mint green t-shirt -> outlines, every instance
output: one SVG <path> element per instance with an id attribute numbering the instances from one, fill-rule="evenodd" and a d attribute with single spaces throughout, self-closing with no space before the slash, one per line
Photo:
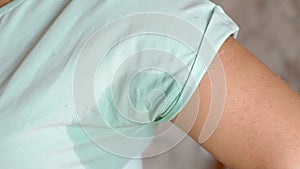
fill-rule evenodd
<path id="1" fill-rule="evenodd" d="M 67 169 L 116 169 L 123 168 L 130 158 L 139 158 L 141 153 L 153 138 L 157 125 L 168 121 L 175 117 L 189 100 L 217 52 L 228 36 L 237 34 L 238 27 L 223 11 L 220 7 L 207 0 L 47 0 L 14 0 L 0 9 L 0 168 L 12 169 L 58 168 Z"/>

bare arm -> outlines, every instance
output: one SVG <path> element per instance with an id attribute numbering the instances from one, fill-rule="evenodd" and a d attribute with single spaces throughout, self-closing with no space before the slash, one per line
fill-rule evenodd
<path id="1" fill-rule="evenodd" d="M 2 7 L 8 3 L 12 1 L 13 0 L 0 0 L 0 7 Z"/>
<path id="2" fill-rule="evenodd" d="M 222 119 L 217 129 L 211 137 L 202 146 L 210 152 L 219 160 L 228 166 L 232 169 L 250 169 L 254 168 L 269 169 L 281 169 L 285 168 L 292 169 L 300 169 L 300 97 L 286 85 L 286 83 L 279 78 L 234 39 L 230 37 L 223 45 L 218 54 L 224 67 L 226 78 L 226 85 L 227 91 L 225 107 Z M 204 121 L 209 110 L 210 102 L 210 80 L 206 74 L 198 88 L 199 89 L 201 98 L 199 112 L 196 122 L 189 134 L 197 142 Z M 182 122 L 174 122 L 180 127 L 184 121 L 180 120 Z M 183 114 L 179 114 L 185 118 L 189 118 Z"/>

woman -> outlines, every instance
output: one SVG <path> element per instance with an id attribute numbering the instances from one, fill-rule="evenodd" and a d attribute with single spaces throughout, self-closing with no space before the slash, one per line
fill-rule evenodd
<path id="1" fill-rule="evenodd" d="M 300 128 L 300 97 L 234 39 L 238 29 L 235 23 L 223 12 L 221 8 L 206 0 L 196 1 L 132 1 L 71 1 L 67 0 L 57 1 L 17 0 L 9 2 L 1 1 L 0 18 L 0 58 L 1 64 L 0 75 L 0 121 L 2 137 L 0 141 L 0 159 L 2 168 L 122 168 L 130 158 L 137 158 L 153 138 L 157 123 L 171 120 L 220 161 L 231 168 L 300 168 L 300 136 L 298 132 Z M 151 156 L 168 151 L 171 146 L 146 156 Z M 197 98 L 197 88 L 201 94 Z"/>

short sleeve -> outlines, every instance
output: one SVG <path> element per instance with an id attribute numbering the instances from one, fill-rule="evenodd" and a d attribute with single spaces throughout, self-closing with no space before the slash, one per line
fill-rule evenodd
<path id="1" fill-rule="evenodd" d="M 184 8 L 178 9 L 168 13 L 145 13 L 138 15 L 133 15 L 129 17 L 128 22 L 125 21 L 121 23 L 127 25 L 126 36 L 114 46 L 111 49 L 102 61 L 98 71 L 101 78 L 107 82 L 100 81 L 99 85 L 106 86 L 106 89 L 95 93 L 106 93 L 103 95 L 99 95 L 99 98 L 112 98 L 110 100 L 99 102 L 101 105 L 105 105 L 104 113 L 107 119 L 116 124 L 119 115 L 129 121 L 134 123 L 141 124 L 154 123 L 171 120 L 179 113 L 191 97 L 218 51 L 221 46 L 230 35 L 236 36 L 238 31 L 238 27 L 224 12 L 220 7 L 208 1 L 204 1 L 195 5 L 192 9 Z M 187 4 L 180 4 L 183 6 L 189 5 Z"/>
<path id="2" fill-rule="evenodd" d="M 192 59 L 195 59 L 193 63 L 191 62 L 185 64 L 190 64 L 189 75 L 187 75 L 186 81 L 183 83 L 185 84 L 178 93 L 177 97 L 172 101 L 173 103 L 168 110 L 158 116 L 155 120 L 159 122 L 160 121 L 167 121 L 173 119 L 183 108 L 187 103 L 192 96 L 211 63 L 214 58 L 222 45 L 229 36 L 236 38 L 239 28 L 235 22 L 226 14 L 220 6 L 211 6 L 213 7 L 204 9 L 206 12 L 210 13 L 208 19 L 206 20 L 207 24 L 203 29 L 203 37 L 199 39 L 199 46 L 196 52 L 195 56 L 191 55 L 190 57 L 195 57 Z M 185 55 L 181 57 L 186 57 Z"/>

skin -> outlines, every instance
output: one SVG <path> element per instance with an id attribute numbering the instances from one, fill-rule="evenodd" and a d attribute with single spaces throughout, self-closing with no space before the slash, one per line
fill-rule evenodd
<path id="1" fill-rule="evenodd" d="M 0 0 L 0 7 L 2 7 L 8 3 L 12 1 L 13 0 Z"/>
<path id="2" fill-rule="evenodd" d="M 270 70 L 248 51 L 234 38 L 230 37 L 223 45 L 218 54 L 224 68 L 226 79 L 226 88 L 227 92 L 224 111 L 222 119 L 217 129 L 213 134 L 202 146 L 212 154 L 216 159 L 233 169 L 281 169 L 285 168 L 292 169 L 300 169 L 300 98 L 295 92 L 290 89 L 288 85 Z M 211 86 L 208 74 L 206 74 L 198 87 L 201 99 L 197 119 L 191 131 L 187 131 L 192 138 L 197 142 L 204 122 L 209 110 L 211 95 Z M 184 111 L 179 114 L 180 120 L 175 121 L 177 117 L 171 121 L 184 130 L 185 121 L 190 120 Z"/>

